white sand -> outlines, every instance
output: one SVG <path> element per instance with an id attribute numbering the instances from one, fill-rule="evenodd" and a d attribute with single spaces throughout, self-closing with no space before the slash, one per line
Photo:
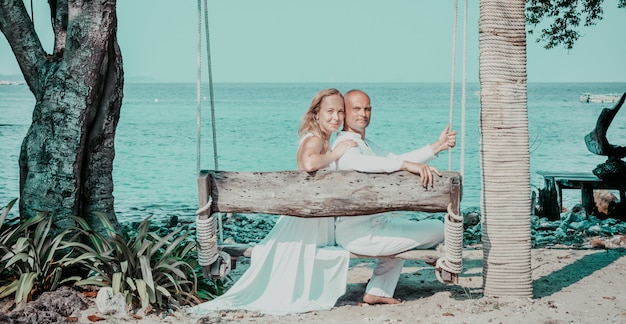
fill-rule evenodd
<path id="1" fill-rule="evenodd" d="M 207 318 L 192 318 L 178 312 L 165 318 L 149 315 L 139 319 L 130 317 L 122 319 L 106 316 L 106 322 L 135 323 L 215 323 L 220 322 L 255 323 L 453 323 L 626 323 L 626 302 L 623 290 L 626 286 L 626 249 L 589 249 L 585 250 L 559 249 L 532 249 L 533 298 L 506 298 L 484 297 L 482 293 L 482 252 L 479 248 L 464 250 L 464 270 L 460 276 L 458 286 L 447 286 L 438 282 L 431 267 L 422 262 L 407 261 L 397 289 L 395 297 L 405 300 L 401 305 L 364 305 L 359 302 L 371 273 L 371 260 L 356 260 L 349 273 L 349 284 L 346 293 L 332 310 L 284 316 L 274 316 L 242 311 L 216 313 Z M 98 315 L 92 300 L 91 307 L 81 313 L 80 323 L 92 323 L 87 319 L 87 315 Z M 244 261 L 238 270 L 246 270 Z"/>

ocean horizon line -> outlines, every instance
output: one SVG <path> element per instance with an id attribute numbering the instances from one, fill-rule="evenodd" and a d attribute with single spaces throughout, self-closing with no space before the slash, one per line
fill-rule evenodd
<path id="1" fill-rule="evenodd" d="M 397 84 L 450 84 L 450 81 L 221 81 L 212 83 L 215 85 L 281 85 L 296 84 L 300 85 L 323 84 L 325 85 L 330 84 L 384 84 L 390 85 Z M 165 81 L 157 80 L 151 77 L 134 76 L 126 77 L 124 84 L 196 84 L 196 81 Z M 626 84 L 626 81 L 538 81 L 528 81 L 527 84 Z M 14 82 L 18 82 L 18 85 L 25 85 L 25 81 L 21 75 L 6 75 L 0 74 L 0 81 L 5 81 L 10 82 L 15 86 Z M 474 85 L 481 83 L 478 81 L 471 81 L 465 83 Z M 455 84 L 461 84 L 463 81 L 455 81 Z M 201 84 L 209 83 L 203 80 Z"/>
<path id="2" fill-rule="evenodd" d="M 300 84 L 304 85 L 317 84 L 387 84 L 391 85 L 396 84 L 450 84 L 450 82 L 442 81 L 353 81 L 345 81 L 339 82 L 327 81 L 329 82 L 321 81 L 299 81 L 295 82 L 285 81 L 258 82 L 250 81 L 236 82 L 238 81 L 227 81 L 223 82 L 213 82 L 214 86 L 216 84 L 220 85 L 223 84 L 227 85 L 240 84 L 261 85 L 265 84 L 270 85 L 277 85 Z M 533 82 L 528 82 L 528 84 L 626 84 L 626 81 L 621 82 L 613 81 L 593 81 L 587 82 L 565 81 L 537 81 Z M 196 82 L 180 81 L 125 81 L 125 84 L 196 84 Z M 473 82 L 465 82 L 468 84 L 479 84 L 478 80 Z M 458 81 L 454 84 L 461 84 L 462 82 Z M 207 84 L 207 82 L 202 82 L 202 84 Z"/>

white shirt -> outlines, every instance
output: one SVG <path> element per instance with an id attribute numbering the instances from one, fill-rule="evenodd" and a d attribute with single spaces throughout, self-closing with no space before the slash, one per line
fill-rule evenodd
<path id="1" fill-rule="evenodd" d="M 388 152 L 378 146 L 369 140 L 362 140 L 360 134 L 342 131 L 338 133 L 333 145 L 333 149 L 341 141 L 350 139 L 356 141 L 359 146 L 347 150 L 342 157 L 337 160 L 337 170 L 351 170 L 374 173 L 379 172 L 389 173 L 399 171 L 404 161 L 419 163 L 425 163 L 436 158 L 429 145 L 423 147 L 404 154 L 398 155 Z M 342 239 L 351 240 L 364 235 L 372 234 L 376 228 L 389 220 L 389 213 L 364 216 L 357 216 L 337 217 L 335 223 L 336 231 L 335 236 L 342 235 Z"/>
<path id="2" fill-rule="evenodd" d="M 381 148 L 368 139 L 362 140 L 360 134 L 342 131 L 338 133 L 333 145 L 333 149 L 339 142 L 350 139 L 358 143 L 358 147 L 349 149 L 337 161 L 337 169 L 342 170 L 352 170 L 364 172 L 384 172 L 388 173 L 392 172 L 399 171 L 404 161 L 419 163 L 426 163 L 436 158 L 429 145 L 423 147 L 404 154 L 398 155 L 388 152 Z"/>

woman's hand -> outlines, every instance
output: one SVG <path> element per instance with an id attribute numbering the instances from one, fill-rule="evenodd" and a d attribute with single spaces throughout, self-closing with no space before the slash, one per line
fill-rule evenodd
<path id="1" fill-rule="evenodd" d="M 343 140 L 337 144 L 333 150 L 333 152 L 337 154 L 337 158 L 341 157 L 348 149 L 353 148 L 358 146 L 357 142 L 353 140 Z"/>

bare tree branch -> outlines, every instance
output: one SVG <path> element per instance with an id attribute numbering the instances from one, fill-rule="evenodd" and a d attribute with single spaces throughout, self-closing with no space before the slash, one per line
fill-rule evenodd
<path id="1" fill-rule="evenodd" d="M 37 95 L 36 91 L 39 74 L 38 72 L 46 62 L 46 54 L 43 48 L 22 0 L 5 0 L 0 2 L 0 29 L 5 36 L 11 47 L 14 53 L 25 80 L 33 94 Z"/>

